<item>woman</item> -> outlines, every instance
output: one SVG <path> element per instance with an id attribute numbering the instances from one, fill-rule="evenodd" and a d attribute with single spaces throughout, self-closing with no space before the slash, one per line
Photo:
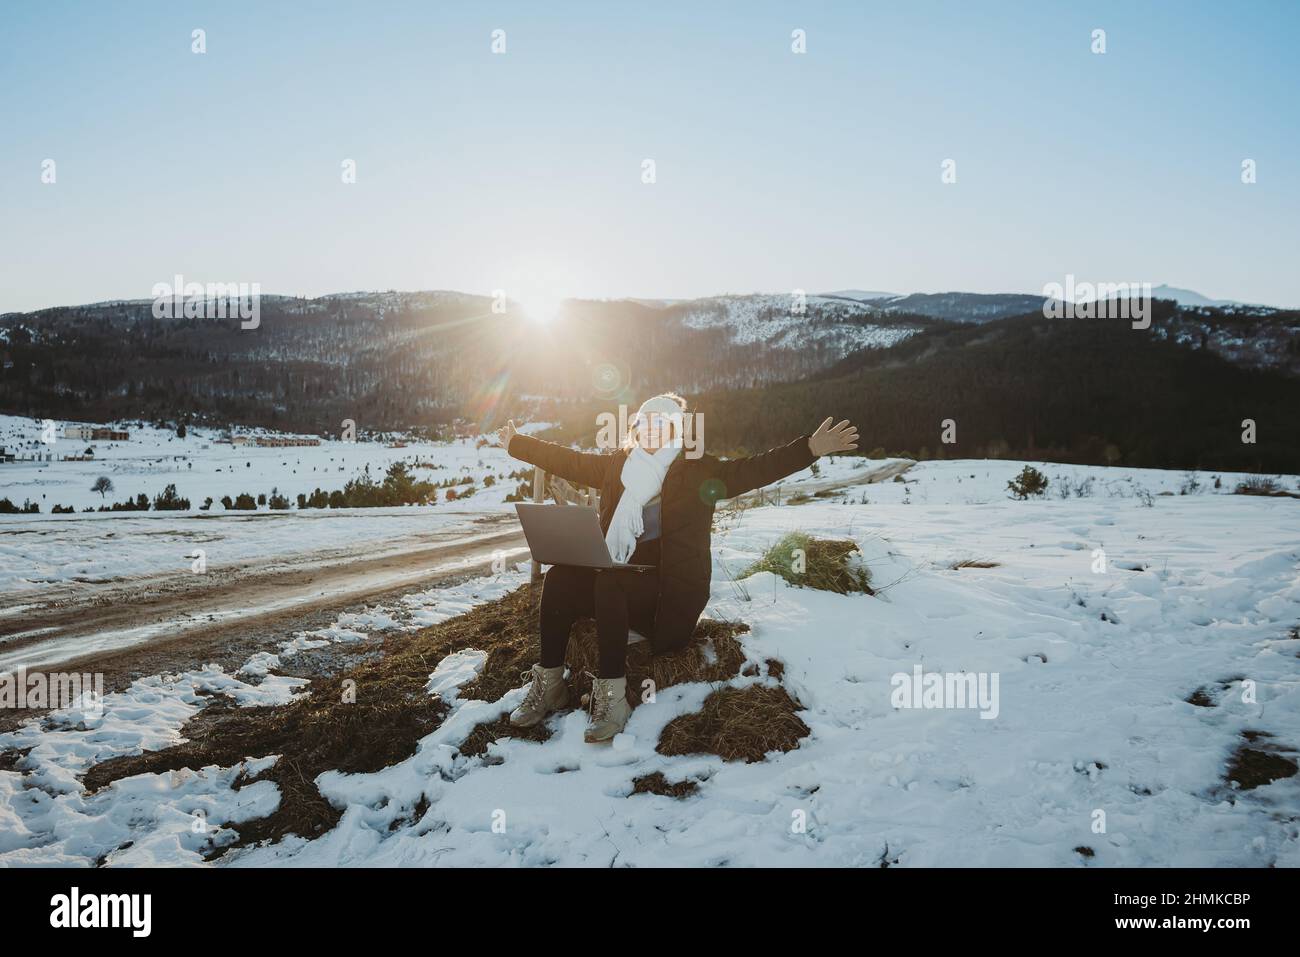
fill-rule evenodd
<path id="1" fill-rule="evenodd" d="M 511 715 L 512 725 L 530 728 L 569 702 L 563 675 L 565 653 L 572 625 L 581 617 L 596 618 L 600 669 L 592 687 L 590 723 L 584 740 L 603 744 L 622 731 L 632 711 L 626 699 L 625 663 L 629 626 L 647 637 L 655 654 L 685 647 L 710 596 L 712 515 L 716 502 L 753 490 L 805 469 L 820 455 L 856 449 L 857 430 L 845 420 L 834 426 L 828 417 L 812 435 L 804 435 L 784 446 L 753 457 L 723 461 L 705 453 L 694 459 L 682 454 L 682 419 L 687 404 L 680 396 L 665 394 L 648 399 L 635 415 L 625 445 L 613 454 L 580 452 L 518 433 L 512 420 L 497 433 L 508 454 L 576 484 L 600 489 L 600 522 L 614 561 L 655 567 L 647 571 L 554 566 L 545 575 L 540 614 L 540 661 L 531 668 L 531 683 L 524 701 Z"/>

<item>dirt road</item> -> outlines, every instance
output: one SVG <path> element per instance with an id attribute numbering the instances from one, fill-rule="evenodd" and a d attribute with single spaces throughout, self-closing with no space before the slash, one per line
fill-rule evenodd
<path id="1" fill-rule="evenodd" d="M 136 676 L 212 661 L 236 666 L 271 639 L 283 640 L 295 631 L 328 625 L 343 610 L 415 590 L 484 573 L 496 555 L 513 562 L 527 558 L 526 545 L 513 514 L 474 517 L 435 535 L 425 542 L 378 553 L 373 541 L 354 548 L 280 556 L 272 563 L 258 561 L 212 569 L 205 574 L 174 574 L 127 579 L 79 596 L 59 597 L 0 608 L 0 669 L 89 670 L 106 673 L 106 686 L 120 687 Z"/>

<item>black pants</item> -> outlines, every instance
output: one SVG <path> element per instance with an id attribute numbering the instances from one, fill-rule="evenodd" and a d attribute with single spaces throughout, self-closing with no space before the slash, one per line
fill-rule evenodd
<path id="1" fill-rule="evenodd" d="M 648 638 L 652 638 L 659 591 L 658 571 L 600 570 L 558 565 L 550 568 L 545 575 L 540 614 L 541 665 L 548 668 L 562 666 L 572 625 L 580 618 L 595 617 L 598 637 L 599 678 L 617 678 L 625 675 L 629 626 Z"/>

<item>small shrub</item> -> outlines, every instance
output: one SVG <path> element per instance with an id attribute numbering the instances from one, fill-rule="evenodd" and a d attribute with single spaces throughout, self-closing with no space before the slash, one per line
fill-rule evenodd
<path id="1" fill-rule="evenodd" d="M 1265 476 L 1253 476 L 1238 484 L 1235 489 L 1235 494 L 1272 496 L 1282 491 L 1278 483 L 1274 478 Z"/>
<path id="2" fill-rule="evenodd" d="M 870 572 L 861 561 L 859 548 L 854 542 L 845 540 L 820 540 L 802 532 L 791 532 L 771 547 L 758 562 L 742 574 L 742 578 L 761 571 L 768 571 L 779 576 L 792 585 L 830 591 L 840 594 L 859 593 L 874 594 L 870 586 Z"/>
<path id="3" fill-rule="evenodd" d="M 190 509 L 190 499 L 178 497 L 175 484 L 169 484 L 160 495 L 156 496 L 153 503 L 154 509 L 158 511 L 185 510 Z"/>
<path id="4" fill-rule="evenodd" d="M 1032 496 L 1040 496 L 1044 495 L 1049 484 L 1047 477 L 1031 466 L 1025 465 L 1017 477 L 1006 484 L 1013 497 L 1018 500 L 1024 500 Z"/>

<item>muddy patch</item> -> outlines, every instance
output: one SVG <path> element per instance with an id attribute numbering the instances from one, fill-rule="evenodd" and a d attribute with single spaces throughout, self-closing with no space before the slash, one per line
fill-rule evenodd
<path id="1" fill-rule="evenodd" d="M 1239 790 L 1251 790 L 1297 774 L 1298 766 L 1293 756 L 1297 753 L 1293 748 L 1276 743 L 1272 735 L 1267 732 L 1247 730 L 1242 733 L 1242 741 L 1230 756 L 1225 773 L 1225 780 Z"/>

